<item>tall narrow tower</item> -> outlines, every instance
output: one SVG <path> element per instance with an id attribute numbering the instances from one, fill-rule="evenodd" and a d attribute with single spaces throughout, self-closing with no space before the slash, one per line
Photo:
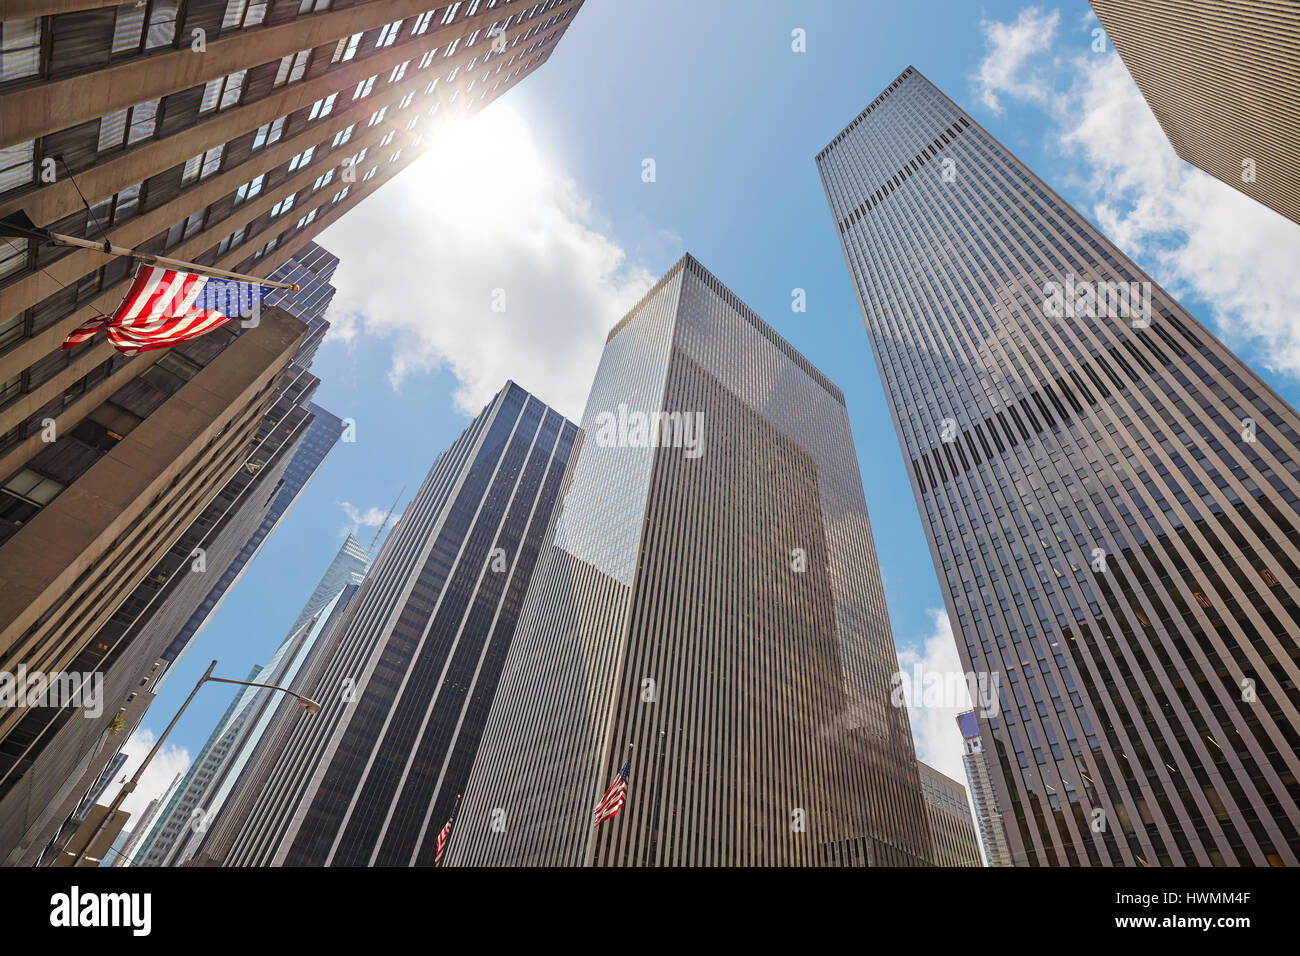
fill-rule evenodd
<path id="1" fill-rule="evenodd" d="M 516 624 L 519 610 L 577 432 L 578 427 L 511 381 L 437 460 L 338 623 L 320 637 L 323 666 L 300 690 L 324 705 L 318 716 L 300 714 L 291 730 L 265 738 L 278 755 L 265 774 L 256 769 L 268 762 L 255 752 L 249 760 L 255 771 L 235 787 L 256 786 L 258 794 L 236 793 L 239 833 L 219 833 L 203 856 L 232 865 L 408 866 L 432 864 L 438 832 L 454 810 L 465 785 Z"/>
<path id="2" fill-rule="evenodd" d="M 861 306 L 964 664 L 999 681 L 1000 703 L 976 715 L 1014 863 L 1021 865 L 1295 865 L 1300 862 L 1300 452 L 1300 422 L 1294 410 L 1116 247 L 929 81 L 909 67 L 816 156 Z"/>
<path id="3" fill-rule="evenodd" d="M 906 712 L 889 704 L 890 676 L 898 667 L 842 393 L 693 258 L 686 256 L 610 332 L 583 418 L 583 435 L 531 585 L 448 853 L 449 863 L 465 865 L 724 865 L 907 864 L 928 859 L 929 841 Z M 593 829 L 592 808 L 625 762 L 631 768 L 621 814 Z"/>

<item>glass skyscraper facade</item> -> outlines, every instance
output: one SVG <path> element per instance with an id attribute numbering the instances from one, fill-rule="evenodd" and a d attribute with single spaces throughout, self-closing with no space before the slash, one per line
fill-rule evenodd
<path id="1" fill-rule="evenodd" d="M 990 866 L 1012 866 L 1003 822 L 983 748 L 978 719 L 972 710 L 957 715 L 957 724 L 963 739 L 963 764 L 974 810 L 974 818 L 979 835 L 985 861 Z"/>
<path id="2" fill-rule="evenodd" d="M 327 642 L 329 657 L 318 678 L 300 689 L 324 705 L 319 715 L 303 715 L 282 742 L 275 765 L 255 779 L 260 792 L 253 800 L 240 797 L 242 829 L 217 851 L 228 865 L 431 865 L 437 836 L 464 789 L 529 580 L 578 428 L 514 383 L 508 383 L 437 462 L 383 546 L 374 565 Z"/>
<path id="3" fill-rule="evenodd" d="M 245 687 L 238 694 L 190 766 L 177 792 L 171 797 L 147 841 L 141 845 L 133 865 L 152 866 L 177 866 L 185 863 L 202 843 L 211 823 L 219 815 L 256 746 L 272 721 L 277 706 L 286 701 L 282 695 L 266 688 Z M 348 586 L 340 586 L 330 600 L 287 636 L 265 667 L 255 667 L 247 680 L 291 688 L 335 613 L 343 607 Z M 289 702 L 293 706 L 298 706 L 296 699 Z"/>
<path id="4" fill-rule="evenodd" d="M 290 629 L 290 635 L 333 599 L 340 589 L 350 584 L 360 584 L 370 564 L 369 554 L 350 532 Z"/>
<path id="5" fill-rule="evenodd" d="M 1299 423 L 1296 412 L 1102 234 L 923 76 L 909 67 L 816 157 L 876 358 L 964 664 L 1001 682 L 998 706 L 977 709 L 979 734 L 1016 865 L 1296 865 L 1300 860 L 1300 612 Z"/>
<path id="6" fill-rule="evenodd" d="M 890 676 L 898 667 L 842 393 L 693 258 L 686 256 L 611 330 L 584 413 L 583 434 L 532 581 L 444 865 L 736 865 L 901 864 L 927 861 L 931 851 L 906 713 L 888 703 Z M 626 806 L 594 830 L 591 810 L 624 763 L 630 766 Z"/>

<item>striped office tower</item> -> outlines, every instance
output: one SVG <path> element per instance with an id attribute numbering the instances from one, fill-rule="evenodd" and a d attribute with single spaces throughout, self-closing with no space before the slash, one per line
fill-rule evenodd
<path id="1" fill-rule="evenodd" d="M 569 466 L 562 501 L 540 558 L 444 865 L 730 865 L 903 864 L 928 858 L 929 842 L 906 712 L 889 704 L 890 677 L 898 666 L 842 392 L 688 255 L 610 332 L 584 415 L 582 447 Z M 630 768 L 618 816 L 593 813 L 624 763 Z"/>
<path id="2" fill-rule="evenodd" d="M 463 791 L 515 627 L 518 612 L 578 428 L 513 383 L 508 383 L 436 463 L 385 544 L 338 626 L 320 638 L 327 659 L 319 677 L 300 689 L 324 705 L 318 716 L 302 713 L 286 740 L 273 733 L 265 739 L 276 751 L 267 774 L 257 769 L 269 763 L 254 751 L 249 782 L 260 790 L 251 803 L 237 792 L 228 803 L 241 808 L 234 822 L 243 824 L 228 846 L 204 847 L 199 862 L 223 861 L 230 865 L 433 865 L 438 835 Z"/>
<path id="3" fill-rule="evenodd" d="M 969 670 L 999 679 L 994 706 L 977 705 L 978 729 L 1015 865 L 1259 865 L 1300 863 L 1300 548 L 1300 422 L 1294 410 L 1083 217 L 923 76 L 909 67 L 816 157 L 856 289 L 963 661 Z"/>

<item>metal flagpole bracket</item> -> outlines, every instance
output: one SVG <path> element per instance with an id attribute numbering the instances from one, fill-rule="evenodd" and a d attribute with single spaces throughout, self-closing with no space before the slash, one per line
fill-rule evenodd
<path id="1" fill-rule="evenodd" d="M 298 284 L 281 282 L 167 257 L 137 251 L 132 248 L 113 245 L 108 239 L 101 242 L 55 233 L 36 226 L 22 209 L 0 219 L 0 238 L 11 237 L 27 238 L 61 245 L 87 249 L 113 256 L 134 258 L 139 261 L 182 271 L 294 291 L 300 291 Z"/>

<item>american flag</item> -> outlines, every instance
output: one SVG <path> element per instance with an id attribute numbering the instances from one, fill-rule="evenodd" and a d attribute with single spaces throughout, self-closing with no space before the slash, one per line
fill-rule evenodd
<path id="1" fill-rule="evenodd" d="M 253 305 L 268 289 L 264 286 L 231 280 L 222 280 L 157 266 L 142 265 L 121 305 L 111 317 L 99 316 L 84 323 L 67 336 L 62 347 L 69 349 L 87 340 L 102 328 L 117 351 L 130 356 L 143 351 L 171 347 L 208 332 L 239 316 L 250 314 Z"/>
<path id="2" fill-rule="evenodd" d="M 438 835 L 436 843 L 435 862 L 435 867 L 439 863 L 449 836 L 454 820 L 454 816 L 447 821 L 447 822 Z"/>
<path id="3" fill-rule="evenodd" d="M 624 804 L 630 767 L 630 763 L 625 763 L 611 785 L 593 811 L 593 827 L 597 827 L 602 822 L 616 815 Z"/>

